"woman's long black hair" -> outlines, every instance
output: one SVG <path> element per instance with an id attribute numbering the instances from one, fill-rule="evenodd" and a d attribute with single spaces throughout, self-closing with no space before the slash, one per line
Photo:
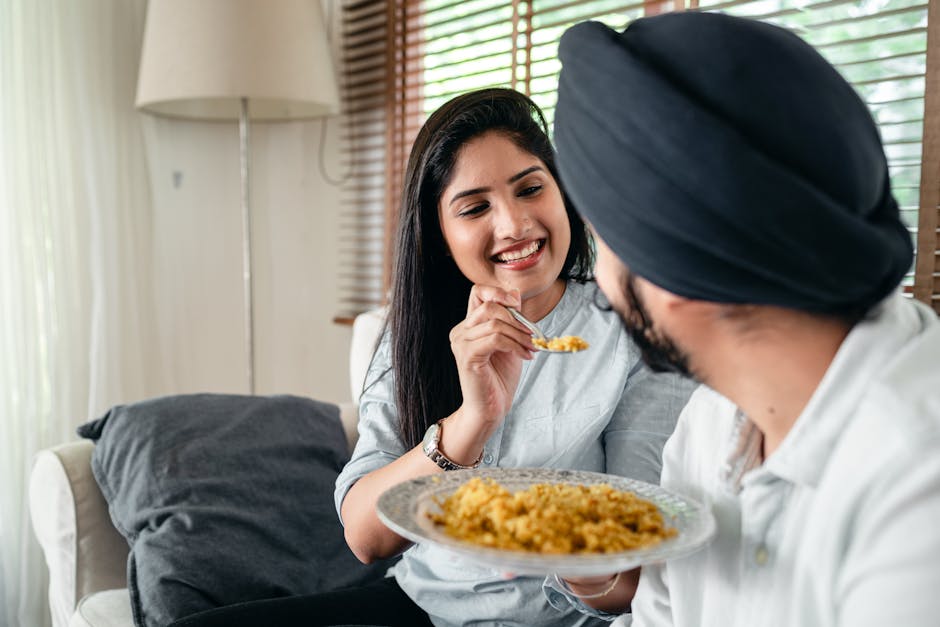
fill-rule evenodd
<path id="1" fill-rule="evenodd" d="M 493 88 L 471 92 L 452 99 L 432 114 L 419 132 L 411 151 L 402 191 L 388 322 L 391 335 L 391 358 L 399 417 L 399 435 L 407 448 L 417 446 L 429 425 L 453 413 L 463 403 L 456 364 L 449 342 L 449 331 L 465 318 L 471 282 L 462 275 L 453 259 L 448 255 L 438 217 L 439 198 L 449 182 L 459 150 L 470 140 L 489 131 L 497 131 L 543 162 L 557 182 L 559 178 L 544 116 L 536 104 L 523 94 L 509 89 Z M 593 273 L 593 248 L 585 224 L 573 210 L 567 197 L 561 190 L 571 230 L 571 243 L 561 274 L 561 278 L 587 281 Z"/>

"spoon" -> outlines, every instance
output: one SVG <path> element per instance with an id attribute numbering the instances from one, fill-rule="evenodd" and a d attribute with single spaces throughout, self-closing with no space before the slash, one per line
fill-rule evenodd
<path id="1" fill-rule="evenodd" d="M 548 339 L 536 324 L 532 322 L 522 315 L 519 311 L 512 307 L 507 307 L 507 309 L 512 316 L 522 324 L 539 340 L 543 342 L 548 342 Z M 556 350 L 537 345 L 533 343 L 533 347 L 537 350 L 544 352 L 557 353 L 572 353 L 577 351 Z"/>

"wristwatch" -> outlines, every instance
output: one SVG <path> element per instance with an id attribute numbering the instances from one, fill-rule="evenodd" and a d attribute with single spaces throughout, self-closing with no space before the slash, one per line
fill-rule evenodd
<path id="1" fill-rule="evenodd" d="M 483 454 L 481 451 L 480 457 L 471 466 L 466 466 L 456 463 L 445 456 L 439 449 L 439 444 L 442 431 L 442 419 L 429 427 L 426 432 L 422 443 L 423 453 L 445 471 L 468 469 L 478 468 L 482 460 Z"/>

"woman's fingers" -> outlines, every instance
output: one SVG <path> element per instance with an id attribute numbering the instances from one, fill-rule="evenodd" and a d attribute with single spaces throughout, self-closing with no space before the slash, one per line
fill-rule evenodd
<path id="1" fill-rule="evenodd" d="M 468 302 L 468 308 L 467 313 L 468 317 L 476 309 L 485 303 L 493 303 L 508 307 L 521 308 L 522 303 L 520 291 L 517 288 L 507 289 L 495 286 L 476 285 L 472 286 Z"/>
<path id="2" fill-rule="evenodd" d="M 456 348 L 461 342 L 474 341 L 492 335 L 503 335 L 515 341 L 522 348 L 528 351 L 533 349 L 530 332 L 510 315 L 503 306 L 488 303 L 483 305 L 471 314 L 467 319 L 452 330 L 450 336 L 451 345 Z"/>
<path id="3" fill-rule="evenodd" d="M 502 352 L 513 353 L 524 359 L 531 359 L 534 349 L 528 334 L 508 325 L 504 321 L 492 320 L 479 325 L 466 329 L 452 338 L 452 346 L 457 360 L 467 362 L 472 361 L 474 356 L 484 357 L 496 352 Z"/>
<path id="4" fill-rule="evenodd" d="M 491 320 L 499 320 L 514 328 L 518 329 L 531 337 L 530 331 L 510 314 L 505 305 L 490 301 L 482 303 L 468 314 L 463 323 L 466 328 L 471 328 L 485 323 Z"/>

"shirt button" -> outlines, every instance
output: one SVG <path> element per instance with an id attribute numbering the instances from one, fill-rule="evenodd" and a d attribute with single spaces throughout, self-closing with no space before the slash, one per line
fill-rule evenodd
<path id="1" fill-rule="evenodd" d="M 492 464 L 494 459 L 492 454 L 488 453 L 486 453 L 483 458 L 483 462 L 486 464 Z"/>
<path id="2" fill-rule="evenodd" d="M 758 546 L 755 552 L 755 563 L 759 566 L 764 566 L 768 562 L 769 558 L 769 552 L 764 544 Z"/>

